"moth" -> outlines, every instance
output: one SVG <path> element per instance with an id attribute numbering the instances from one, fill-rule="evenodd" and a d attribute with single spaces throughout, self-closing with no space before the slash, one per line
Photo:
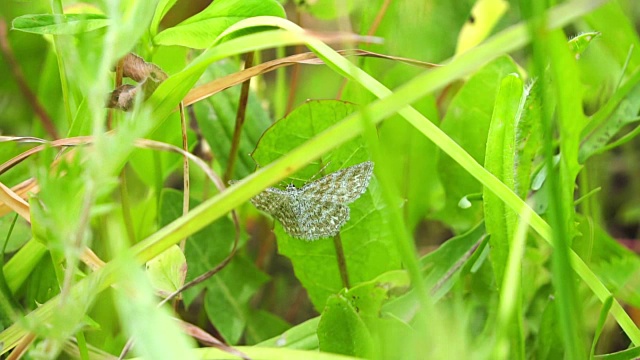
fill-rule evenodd
<path id="1" fill-rule="evenodd" d="M 293 237 L 308 240 L 313 240 L 336 235 L 344 224 L 350 219 L 350 210 L 348 205 L 360 197 L 367 189 L 373 170 L 374 162 L 368 161 L 336 171 L 298 188 L 292 184 L 288 185 L 284 190 L 270 187 L 250 200 L 258 209 L 271 215 L 281 223 L 285 231 Z"/>

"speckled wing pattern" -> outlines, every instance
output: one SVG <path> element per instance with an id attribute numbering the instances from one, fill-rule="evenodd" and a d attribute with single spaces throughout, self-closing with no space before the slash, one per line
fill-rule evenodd
<path id="1" fill-rule="evenodd" d="M 300 188 L 290 185 L 284 190 L 273 188 L 269 188 L 255 197 L 251 201 L 257 208 L 270 214 L 280 222 L 287 233 L 294 237 L 309 240 L 333 236 L 337 234 L 342 226 L 349 220 L 350 212 L 348 205 L 357 199 L 366 191 L 373 169 L 373 163 L 368 161 L 335 172 L 307 184 Z"/>

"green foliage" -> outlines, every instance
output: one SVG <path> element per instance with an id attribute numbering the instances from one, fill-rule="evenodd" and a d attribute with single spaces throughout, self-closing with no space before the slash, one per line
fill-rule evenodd
<path id="1" fill-rule="evenodd" d="M 258 15 L 265 16 L 276 16 L 285 18 L 284 8 L 275 0 L 219 0 L 213 2 L 204 10 L 173 27 L 165 30 L 156 35 L 153 40 L 156 44 L 166 46 L 177 45 L 200 49 L 207 48 L 212 45 L 218 36 L 231 25 L 243 19 Z"/>
<path id="2" fill-rule="evenodd" d="M 147 358 L 229 358 L 240 354 L 259 359 L 588 358 L 630 359 L 638 355 L 640 330 L 622 306 L 640 308 L 640 258 L 637 254 L 638 202 L 637 139 L 640 102 L 639 7 L 631 0 L 571 2 L 547 10 L 542 2 L 470 1 L 465 2 L 213 0 L 205 9 L 173 0 L 67 3 L 41 0 L 27 4 L 14 2 L 0 9 L 0 16 L 13 26 L 2 46 L 0 97 L 0 238 L 9 237 L 2 253 L 0 354 L 26 344 L 28 358 L 89 358 L 118 355 L 132 338 L 132 355 Z M 324 175 L 366 161 L 373 161 L 375 171 L 365 192 L 349 206 L 350 218 L 334 239 L 301 240 L 287 235 L 279 221 L 256 210 L 248 200 L 268 187 L 301 186 Z M 169 74 L 167 79 L 151 88 L 127 79 L 118 83 L 119 59 L 132 51 Z M 333 49 L 357 46 L 378 53 L 444 64 L 424 70 L 390 58 L 343 57 Z M 130 112 L 105 109 L 106 97 L 123 86 L 156 90 L 135 98 Z M 309 48 L 324 64 L 311 67 L 284 59 L 292 46 Z M 214 268 L 217 272 L 159 308 L 160 299 Z M 253 71 L 246 89 L 227 85 Z M 27 207 L 28 215 L 14 223 L 14 209 Z M 347 33 L 378 36 L 367 44 Z M 251 52 L 254 69 L 241 71 Z M 182 115 L 178 109 L 182 100 L 191 104 Z M 186 151 L 191 160 L 187 171 L 181 151 Z M 267 69 L 258 66 L 275 56 L 276 60 Z M 301 25 L 285 19 L 295 12 Z"/>
<path id="3" fill-rule="evenodd" d="M 27 15 L 15 18 L 12 23 L 12 29 L 37 34 L 68 35 L 91 31 L 105 27 L 109 25 L 109 20 L 105 15 L 99 14 L 43 14 L 41 15 Z"/>
<path id="4" fill-rule="evenodd" d="M 514 63 L 509 57 L 502 57 L 487 65 L 468 79 L 452 100 L 446 115 L 442 121 L 441 129 L 465 149 L 477 162 L 484 162 L 486 149 L 487 138 L 497 92 L 500 86 L 500 81 L 507 75 L 518 71 Z M 445 206 L 439 213 L 437 217 L 445 218 L 456 229 L 467 229 L 481 217 L 482 207 L 477 205 L 467 209 L 463 209 L 458 206 L 458 201 L 467 195 L 480 192 L 482 188 L 475 178 L 447 157 L 443 157 L 437 165 L 446 196 Z"/>
<path id="5" fill-rule="evenodd" d="M 383 272 L 400 268 L 400 260 L 386 222 L 387 212 L 377 184 L 374 179 L 370 184 L 368 191 L 350 206 L 351 211 L 350 219 L 341 230 L 340 237 L 344 247 L 346 264 L 351 284 L 355 284 L 371 279 Z M 260 166 L 265 166 L 287 152 L 321 132 L 355 110 L 355 105 L 337 101 L 310 101 L 299 107 L 286 117 L 278 121 L 263 134 L 252 156 Z M 278 242 L 279 252 L 291 259 L 297 278 L 301 281 L 318 311 L 324 307 L 326 299 L 332 294 L 337 293 L 343 286 L 339 271 L 338 260 L 334 243 L 327 241 L 316 241 L 309 243 L 293 238 L 285 233 L 281 225 L 276 223 L 275 232 Z M 368 157 L 363 139 L 354 139 L 329 153 L 303 170 L 299 172 L 293 183 L 299 186 L 319 172 L 330 173 L 338 169 L 366 161 Z M 362 238 L 364 233 L 369 240 L 362 244 Z"/>

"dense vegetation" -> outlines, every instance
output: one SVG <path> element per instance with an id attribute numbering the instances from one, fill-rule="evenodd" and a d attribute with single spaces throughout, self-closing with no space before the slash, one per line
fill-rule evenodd
<path id="1" fill-rule="evenodd" d="M 427 1 L 177 0 L 68 2 L 3 0 L 0 10 L 0 233 L 1 244 L 0 349 L 8 357 L 95 359 L 138 356 L 152 359 L 225 358 L 282 359 L 459 359 L 632 359 L 640 356 L 640 277 L 638 144 L 640 101 L 640 4 L 632 0 L 544 2 L 507 0 Z M 335 225 L 327 219 L 347 219 L 335 236 L 306 240 L 296 235 Z"/>

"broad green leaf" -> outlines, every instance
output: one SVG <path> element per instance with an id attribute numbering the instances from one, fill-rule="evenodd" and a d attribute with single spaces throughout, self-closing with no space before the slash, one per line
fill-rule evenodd
<path id="1" fill-rule="evenodd" d="M 282 333 L 291 328 L 291 325 L 281 318 L 265 310 L 256 310 L 250 309 L 248 316 L 251 320 L 252 325 L 251 331 L 247 331 L 245 343 L 249 344 L 255 344 Z"/>
<path id="2" fill-rule="evenodd" d="M 209 5 L 206 9 L 190 18 L 171 28 L 164 30 L 154 37 L 154 43 L 161 45 L 177 45 L 201 49 L 211 46 L 216 38 L 226 29 L 233 24 L 243 19 L 258 16 L 275 16 L 285 18 L 286 16 L 283 8 L 277 1 L 271 0 L 216 0 Z"/>
<path id="3" fill-rule="evenodd" d="M 64 14 L 60 15 L 54 14 L 42 14 L 38 15 L 25 15 L 15 18 L 12 23 L 12 29 L 31 33 L 42 34 L 65 35 L 82 33 L 91 31 L 105 27 L 111 24 L 110 20 L 105 15 L 99 14 Z"/>
<path id="4" fill-rule="evenodd" d="M 487 135 L 494 107 L 496 95 L 502 78 L 508 74 L 519 71 L 511 58 L 503 56 L 486 65 L 470 78 L 466 82 L 453 99 L 441 124 L 441 129 L 468 152 L 478 163 L 484 163 Z M 448 156 L 442 156 L 439 163 L 439 173 L 445 191 L 446 201 L 443 209 L 435 217 L 451 226 L 457 231 L 463 231 L 469 228 L 479 220 L 482 212 L 482 206 L 475 202 L 471 208 L 462 209 L 458 206 L 459 200 L 468 195 L 481 192 L 482 188 L 478 181 Z"/>
<path id="5" fill-rule="evenodd" d="M 340 234 L 346 260 L 346 266 L 351 285 L 372 279 L 381 273 L 399 268 L 400 262 L 393 239 L 386 224 L 385 205 L 376 180 L 372 177 L 368 190 L 360 198 L 350 205 L 350 219 L 343 227 Z M 356 106 L 343 102 L 326 100 L 328 101 L 310 101 L 296 109 L 285 118 L 278 121 L 264 133 L 252 156 L 260 166 L 264 166 L 331 126 L 355 110 Z M 296 275 L 306 289 L 317 310 L 321 310 L 328 296 L 337 293 L 343 286 L 339 271 L 334 242 L 329 239 L 321 239 L 311 242 L 290 237 L 283 229 L 279 222 L 275 220 L 275 232 L 278 242 L 279 252 L 291 259 Z M 297 186 L 301 186 L 324 167 L 324 174 L 369 160 L 361 138 L 356 138 L 327 154 L 318 162 L 311 164 L 291 177 L 291 181 Z"/>
<path id="6" fill-rule="evenodd" d="M 511 189 L 516 190 L 515 182 L 517 165 L 516 158 L 517 145 L 516 140 L 516 130 L 525 101 L 523 83 L 517 74 L 511 74 L 502 79 L 496 99 L 486 144 L 485 168 Z M 491 248 L 490 256 L 498 285 L 501 285 L 512 241 L 515 235 L 518 220 L 517 215 L 510 209 L 496 196 L 485 188 L 483 192 L 483 199 L 485 222 Z"/>
<path id="7" fill-rule="evenodd" d="M 291 328 L 280 335 L 262 342 L 256 345 L 258 347 L 280 347 L 305 350 L 317 350 L 319 345 L 318 346 L 317 328 L 320 321 L 320 317 L 315 317 Z"/>
<path id="8" fill-rule="evenodd" d="M 157 5 L 149 28 L 152 36 L 157 35 L 159 25 L 162 19 L 169 11 L 175 4 L 178 0 L 160 0 Z"/>
<path id="9" fill-rule="evenodd" d="M 158 292 L 163 296 L 167 296 L 180 288 L 184 283 L 187 271 L 187 265 L 185 255 L 178 246 L 174 245 L 163 253 L 146 263 L 146 273 L 154 290 Z"/>
<path id="10" fill-rule="evenodd" d="M 227 169 L 235 126 L 240 87 L 236 86 L 214 95 L 194 105 L 197 120 L 203 135 L 220 165 L 222 169 Z M 255 170 L 255 162 L 250 155 L 264 132 L 272 123 L 267 112 L 261 105 L 261 100 L 254 91 L 250 90 L 246 111 L 245 121 L 242 130 L 234 167 L 234 172 L 230 179 L 240 179 L 247 176 Z M 239 71 L 239 66 L 228 60 L 213 64 L 202 77 L 202 81 L 209 81 Z"/>
<path id="11" fill-rule="evenodd" d="M 373 355 L 374 345 L 374 340 L 365 323 L 359 315 L 358 311 L 345 295 L 341 294 L 330 296 L 322 313 L 318 329 L 319 349 L 323 352 L 329 352 L 358 357 L 363 358 L 368 358 Z"/>
<path id="12" fill-rule="evenodd" d="M 321 351 L 326 351 L 362 357 L 367 357 L 373 354 L 382 359 L 391 358 L 398 355 L 398 348 L 392 345 L 402 343 L 402 341 L 391 341 L 393 332 L 384 331 L 389 327 L 397 331 L 399 325 L 402 330 L 399 334 L 405 335 L 409 333 L 409 326 L 392 317 L 380 317 L 382 305 L 391 298 L 404 293 L 410 286 L 408 274 L 404 271 L 391 271 L 381 275 L 375 279 L 358 285 L 350 289 L 344 289 L 337 295 L 331 296 L 322 314 L 318 329 L 318 335 Z M 378 340 L 372 342 L 370 338 Z M 370 336 L 377 333 L 375 337 Z"/>

